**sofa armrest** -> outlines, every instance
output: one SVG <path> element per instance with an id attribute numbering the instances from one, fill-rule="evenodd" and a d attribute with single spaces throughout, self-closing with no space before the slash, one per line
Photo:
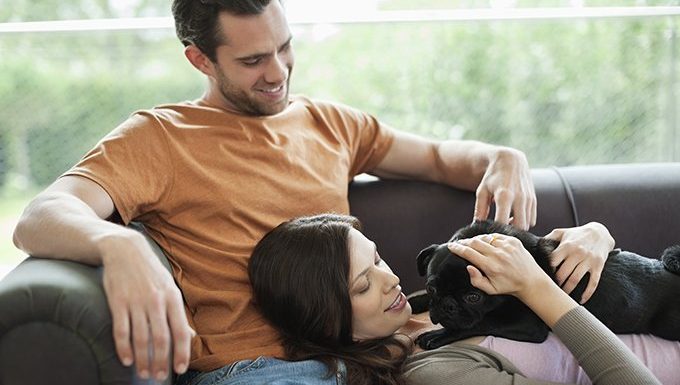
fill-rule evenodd
<path id="1" fill-rule="evenodd" d="M 137 378 L 135 368 L 122 366 L 117 356 L 112 335 L 112 323 L 107 301 L 102 284 L 102 268 L 68 261 L 29 257 L 0 281 L 0 364 L 0 385 L 61 384 L 124 385 L 131 384 L 156 384 L 161 383 Z M 160 259 L 168 267 L 167 260 L 156 244 L 152 243 Z M 161 384 L 172 383 L 170 379 Z"/>

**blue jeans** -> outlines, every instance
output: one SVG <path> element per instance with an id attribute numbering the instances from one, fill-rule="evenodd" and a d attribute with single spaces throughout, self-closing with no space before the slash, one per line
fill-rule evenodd
<path id="1" fill-rule="evenodd" d="M 329 374 L 328 366 L 319 361 L 312 360 L 302 361 L 286 361 L 268 357 L 260 357 L 254 360 L 244 360 L 233 363 L 209 372 L 189 371 L 179 377 L 175 385 L 291 385 L 295 384 L 304 385 L 346 385 L 346 371 L 343 362 L 338 363 L 338 372 Z"/>

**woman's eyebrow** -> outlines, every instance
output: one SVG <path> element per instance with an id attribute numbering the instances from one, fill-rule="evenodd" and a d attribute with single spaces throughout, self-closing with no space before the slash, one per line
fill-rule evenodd
<path id="1" fill-rule="evenodd" d="M 371 266 L 369 266 L 362 270 L 352 281 L 352 285 L 350 286 L 354 286 L 354 285 L 358 279 L 367 274 Z M 377 252 L 377 247 L 375 243 L 371 243 L 373 244 L 374 254 L 373 252 L 374 256 Z"/>

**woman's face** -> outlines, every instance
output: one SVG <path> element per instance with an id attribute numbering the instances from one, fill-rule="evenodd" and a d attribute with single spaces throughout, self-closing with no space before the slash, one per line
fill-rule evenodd
<path id="1" fill-rule="evenodd" d="M 351 229 L 349 235 L 350 269 L 349 286 L 353 317 L 353 339 L 360 340 L 385 337 L 391 335 L 407 322 L 412 312 L 411 308 L 399 285 L 399 278 L 393 274 L 390 268 L 380 257 L 376 249 L 376 245 L 357 230 Z"/>

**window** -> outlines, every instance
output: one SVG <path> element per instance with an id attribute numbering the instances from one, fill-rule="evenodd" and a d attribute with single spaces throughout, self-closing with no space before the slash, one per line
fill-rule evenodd
<path id="1" fill-rule="evenodd" d="M 677 109 L 679 65 L 677 35 L 680 7 L 629 7 L 633 1 L 615 8 L 584 7 L 584 0 L 535 2 L 517 0 L 465 1 L 361 0 L 329 1 L 285 0 L 295 38 L 296 65 L 292 82 L 293 92 L 339 101 L 368 111 L 392 126 L 437 138 L 477 139 L 523 149 L 533 167 L 599 163 L 677 161 L 680 157 Z M 204 78 L 185 61 L 173 30 L 167 1 L 114 0 L 94 3 L 86 0 L 70 2 L 24 0 L 0 10 L 0 154 L 0 187 L 5 207 L 0 206 L 0 223 L 4 223 L 7 241 L 15 220 L 29 198 L 75 162 L 104 135 L 134 111 L 157 104 L 199 98 L 204 88 Z M 15 254 L 9 244 L 0 257 Z M 587 5 L 607 6 L 613 4 L 601 1 Z"/>

